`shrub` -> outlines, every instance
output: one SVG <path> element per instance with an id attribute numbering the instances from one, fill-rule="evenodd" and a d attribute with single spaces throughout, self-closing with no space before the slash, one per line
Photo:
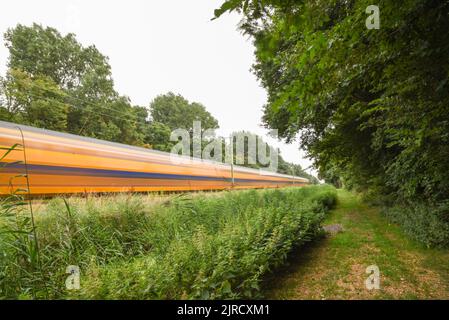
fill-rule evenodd
<path id="1" fill-rule="evenodd" d="M 39 238 L 45 281 L 51 298 L 162 299 L 195 298 L 259 298 L 259 283 L 266 272 L 283 263 L 292 247 L 313 239 L 320 231 L 320 224 L 326 212 L 335 201 L 335 192 L 330 187 L 309 187 L 277 190 L 257 190 L 225 192 L 218 194 L 207 194 L 160 197 L 140 195 L 93 197 L 86 199 L 69 199 L 66 204 L 62 199 L 53 199 L 47 205 L 36 221 Z M 69 294 L 65 289 L 66 269 L 67 265 L 78 265 L 81 270 L 81 291 Z M 23 293 L 17 285 L 8 291 L 10 297 L 18 296 Z M 28 279 L 27 287 L 39 284 Z M 0 242 L 7 239 L 0 234 Z"/>
<path id="2" fill-rule="evenodd" d="M 412 206 L 397 206 L 383 209 L 383 213 L 394 222 L 399 224 L 408 235 L 422 243 L 428 247 L 449 247 L 449 205 L 430 206 L 422 203 L 420 204 L 415 204 Z"/>

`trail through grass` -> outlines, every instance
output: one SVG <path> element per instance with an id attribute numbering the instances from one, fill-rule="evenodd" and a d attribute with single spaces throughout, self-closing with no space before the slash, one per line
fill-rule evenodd
<path id="1" fill-rule="evenodd" d="M 449 299 L 449 250 L 426 248 L 405 236 L 398 226 L 392 224 L 375 209 L 364 205 L 354 194 L 339 190 L 337 208 L 329 214 L 324 224 L 342 224 L 344 231 L 314 242 L 292 254 L 288 266 L 279 269 L 267 279 L 264 290 L 266 298 L 277 299 Z M 366 290 L 365 279 L 369 276 L 365 271 L 369 265 L 377 265 L 380 270 L 380 290 Z"/>

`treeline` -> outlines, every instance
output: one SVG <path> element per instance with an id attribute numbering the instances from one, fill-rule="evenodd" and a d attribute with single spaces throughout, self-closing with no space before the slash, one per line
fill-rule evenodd
<path id="1" fill-rule="evenodd" d="M 239 11 L 242 16 L 241 30 L 254 38 L 256 61 L 254 71 L 270 95 L 263 115 L 266 126 L 278 129 L 281 136 L 288 140 L 300 133 L 302 145 L 314 159 L 321 177 L 334 184 L 363 192 L 373 200 L 386 206 L 390 216 L 402 223 L 410 234 L 429 245 L 449 245 L 449 54 L 449 1 L 421 0 L 396 1 L 386 0 L 377 2 L 380 12 L 380 29 L 366 28 L 367 8 L 373 2 L 362 0 L 341 1 L 227 0 L 215 13 L 217 18 L 226 11 Z"/>
<path id="2" fill-rule="evenodd" d="M 193 121 L 200 121 L 203 129 L 218 129 L 219 123 L 206 109 L 204 105 L 196 102 L 190 102 L 181 96 L 171 93 L 158 96 L 147 107 L 132 105 L 129 98 L 121 95 L 115 90 L 108 58 L 99 52 L 95 46 L 82 47 L 73 34 L 62 35 L 55 29 L 49 27 L 45 28 L 40 25 L 24 26 L 19 24 L 14 28 L 8 30 L 4 35 L 5 44 L 9 51 L 6 76 L 0 78 L 0 120 L 30 125 L 37 127 L 155 149 L 163 151 L 170 151 L 175 142 L 170 141 L 170 133 L 175 129 L 181 128 L 192 132 Z M 279 172 L 306 177 L 316 182 L 315 178 L 306 173 L 300 166 L 287 162 L 279 158 Z M 234 134 L 247 134 L 242 132 Z"/>

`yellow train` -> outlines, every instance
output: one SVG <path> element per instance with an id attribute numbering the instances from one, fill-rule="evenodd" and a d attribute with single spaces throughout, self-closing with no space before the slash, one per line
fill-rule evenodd
<path id="1" fill-rule="evenodd" d="M 179 191 L 263 188 L 274 188 L 287 186 L 308 184 L 308 180 L 303 178 L 279 174 L 236 166 L 232 167 L 228 164 L 178 156 L 175 164 L 170 154 L 163 152 L 69 134 L 56 132 L 7 122 L 0 121 L 0 147 L 6 149 L 19 145 L 5 156 L 6 150 L 0 150 L 0 194 L 4 195 L 16 191 L 23 192 L 27 190 L 34 195 L 74 193 L 111 192 Z"/>

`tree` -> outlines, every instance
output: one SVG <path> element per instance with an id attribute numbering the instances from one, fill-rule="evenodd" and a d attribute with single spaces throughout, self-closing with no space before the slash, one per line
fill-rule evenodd
<path id="1" fill-rule="evenodd" d="M 174 143 L 170 141 L 170 136 L 171 132 L 170 128 L 166 125 L 162 123 L 153 121 L 148 127 L 147 134 L 145 142 L 149 144 L 151 148 L 163 151 L 169 152 L 174 144 Z"/>
<path id="2" fill-rule="evenodd" d="M 148 115 L 138 107 L 133 107 L 127 97 L 121 96 L 115 91 L 108 59 L 93 46 L 84 47 L 78 42 L 73 34 L 61 35 L 56 29 L 35 24 L 29 27 L 20 24 L 6 32 L 4 36 L 6 46 L 9 50 L 8 75 L 2 82 L 4 100 L 0 115 L 1 119 L 62 131 L 113 141 L 139 145 L 143 144 L 146 132 L 146 118 L 139 119 Z"/>
<path id="3" fill-rule="evenodd" d="M 94 75 L 98 79 L 102 79 L 107 80 L 110 84 L 112 83 L 109 64 L 106 57 L 101 54 L 93 45 L 86 48 L 82 47 L 77 41 L 74 34 L 69 33 L 63 37 L 56 29 L 49 27 L 45 28 L 38 24 L 34 24 L 30 27 L 19 24 L 14 28 L 8 29 L 4 36 L 5 44 L 9 51 L 8 68 L 13 69 L 20 69 L 33 76 L 38 75 L 45 75 L 49 77 L 63 89 L 70 89 L 79 87 L 86 77 Z"/>
<path id="4" fill-rule="evenodd" d="M 253 70 L 268 91 L 268 102 L 264 109 L 263 121 L 267 127 L 278 129 L 281 137 L 291 142 L 299 133 L 301 145 L 314 160 L 322 176 L 362 191 L 374 190 L 378 196 L 401 203 L 412 203 L 419 200 L 435 204 L 448 201 L 449 197 L 449 140 L 449 81 L 449 42 L 446 35 L 449 27 L 449 2 L 431 0 L 379 1 L 381 25 L 379 30 L 366 28 L 365 21 L 368 17 L 365 10 L 372 2 L 361 0 L 346 1 L 240 0 L 227 0 L 216 12 L 217 17 L 225 12 L 235 10 L 242 14 L 241 30 L 254 38 L 256 61 Z"/>
<path id="5" fill-rule="evenodd" d="M 150 104 L 150 114 L 152 121 L 165 124 L 167 126 L 172 130 L 179 129 L 186 129 L 193 133 L 193 121 L 201 121 L 202 131 L 209 129 L 218 129 L 218 122 L 206 109 L 202 104 L 195 102 L 191 103 L 180 95 L 176 95 L 170 91 L 169 93 L 156 97 Z"/>
<path id="6" fill-rule="evenodd" d="M 67 116 L 68 106 L 63 102 L 65 94 L 50 78 L 43 76 L 32 78 L 26 73 L 20 70 L 10 69 L 7 74 L 5 79 L 2 80 L 0 84 L 4 102 L 0 112 L 1 117 L 6 120 L 30 125 L 40 127 L 44 127 L 52 130 L 65 131 L 67 126 Z"/>

